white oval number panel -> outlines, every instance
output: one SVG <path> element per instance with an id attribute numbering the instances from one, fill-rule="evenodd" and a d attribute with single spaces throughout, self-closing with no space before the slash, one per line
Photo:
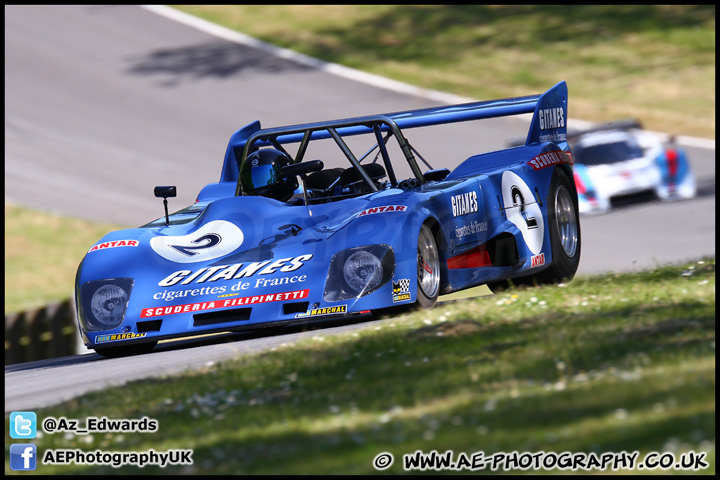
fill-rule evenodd
<path id="1" fill-rule="evenodd" d="M 502 189 L 504 205 L 508 219 L 520 230 L 527 245 L 533 254 L 539 254 L 542 248 L 544 236 L 544 224 L 542 212 L 531 190 L 519 175 L 509 171 L 505 171 L 502 178 Z"/>
<path id="2" fill-rule="evenodd" d="M 211 260 L 228 254 L 234 251 L 243 243 L 244 233 L 234 224 L 226 221 L 216 220 L 205 225 L 196 231 L 184 236 L 160 236 L 151 238 L 150 245 L 157 254 L 168 260 L 179 263 L 190 263 Z"/>

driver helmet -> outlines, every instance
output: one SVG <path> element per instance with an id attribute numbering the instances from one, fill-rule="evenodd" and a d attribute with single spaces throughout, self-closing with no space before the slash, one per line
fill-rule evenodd
<path id="1" fill-rule="evenodd" d="M 298 186 L 295 177 L 283 178 L 281 174 L 281 169 L 292 162 L 288 155 L 275 149 L 262 149 L 251 153 L 244 162 L 240 173 L 241 187 L 244 194 L 249 195 L 256 195 L 275 199 L 284 202 L 290 199 Z"/>

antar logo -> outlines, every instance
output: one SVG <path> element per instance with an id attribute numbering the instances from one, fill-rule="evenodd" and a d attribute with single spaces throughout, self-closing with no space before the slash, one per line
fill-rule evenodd
<path id="1" fill-rule="evenodd" d="M 406 211 L 407 207 L 403 205 L 387 205 L 389 206 L 384 206 L 369 208 L 362 211 L 358 216 L 361 216 L 378 213 L 397 212 L 401 212 Z"/>
<path id="2" fill-rule="evenodd" d="M 133 247 L 137 247 L 139 243 L 137 240 L 121 240 L 117 241 L 104 242 L 99 244 L 92 247 L 89 252 L 105 249 L 119 247 L 126 247 L 128 246 Z"/>
<path id="3" fill-rule="evenodd" d="M 540 254 L 532 256 L 531 259 L 531 267 L 535 267 L 544 265 L 545 264 L 545 260 L 544 253 L 540 253 Z"/>
<path id="4" fill-rule="evenodd" d="M 542 130 L 558 128 L 562 128 L 565 126 L 564 111 L 560 106 L 555 108 L 543 109 L 539 110 L 539 119 L 540 129 Z"/>

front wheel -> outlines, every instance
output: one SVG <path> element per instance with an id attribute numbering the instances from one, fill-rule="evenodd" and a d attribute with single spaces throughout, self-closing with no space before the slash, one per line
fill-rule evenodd
<path id="1" fill-rule="evenodd" d="M 418 238 L 417 255 L 417 306 L 425 309 L 432 308 L 435 304 L 439 295 L 440 285 L 440 265 L 437 245 L 432 231 L 427 224 L 422 224 Z"/>

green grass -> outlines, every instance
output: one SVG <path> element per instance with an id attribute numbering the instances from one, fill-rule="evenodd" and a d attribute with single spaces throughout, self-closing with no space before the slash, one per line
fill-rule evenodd
<path id="1" fill-rule="evenodd" d="M 419 86 L 482 100 L 540 93 L 561 80 L 569 82 L 569 117 L 592 121 L 608 121 L 629 117 L 639 118 L 647 128 L 661 132 L 715 138 L 715 5 L 707 5 L 273 5 L 186 5 L 174 7 L 262 40 L 318 58 Z"/>
<path id="2" fill-rule="evenodd" d="M 153 467 L 38 466 L 37 474 L 167 473 L 172 474 L 373 474 L 372 459 L 383 451 L 395 455 L 395 464 L 384 473 L 403 473 L 401 456 L 418 450 L 472 454 L 476 452 L 634 452 L 705 453 L 709 468 L 698 473 L 715 473 L 715 260 L 707 260 L 644 272 L 577 279 L 566 285 L 514 291 L 439 305 L 435 309 L 399 315 L 350 333 L 327 336 L 318 335 L 181 375 L 140 381 L 37 411 L 39 420 L 48 416 L 84 419 L 89 416 L 158 419 L 159 432 L 146 434 L 44 435 L 36 441 L 40 454 L 50 448 L 115 451 L 193 449 L 194 466 L 160 469 Z"/>
<path id="3" fill-rule="evenodd" d="M 75 275 L 78 265 L 89 248 L 107 233 L 122 227 L 116 225 L 95 223 L 88 221 L 55 215 L 47 212 L 39 212 L 18 206 L 5 204 L 5 314 L 39 307 L 53 301 L 62 301 L 72 296 Z"/>

